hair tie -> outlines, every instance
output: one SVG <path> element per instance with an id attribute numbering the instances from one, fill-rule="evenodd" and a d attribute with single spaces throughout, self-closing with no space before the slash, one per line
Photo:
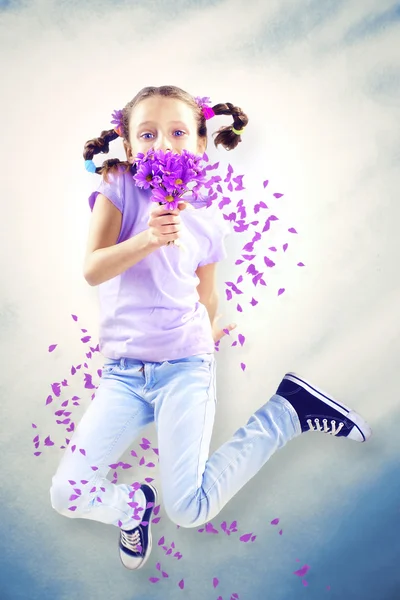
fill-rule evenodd
<path id="1" fill-rule="evenodd" d="M 232 130 L 236 135 L 240 135 L 244 132 L 244 128 L 240 130 L 236 130 L 232 125 Z"/>
<path id="2" fill-rule="evenodd" d="M 94 162 L 92 161 L 94 160 L 85 160 L 85 167 L 88 172 L 95 173 L 96 171 L 96 167 Z"/>
<path id="3" fill-rule="evenodd" d="M 208 120 L 215 116 L 215 113 L 212 107 L 210 106 L 211 102 L 210 98 L 206 97 L 196 97 L 195 100 L 196 104 L 201 108 L 203 115 L 206 120 Z"/>

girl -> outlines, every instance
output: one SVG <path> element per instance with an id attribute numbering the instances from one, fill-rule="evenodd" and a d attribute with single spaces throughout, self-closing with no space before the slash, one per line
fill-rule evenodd
<path id="1" fill-rule="evenodd" d="M 86 143 L 84 153 L 87 169 L 103 174 L 103 181 L 89 199 L 92 217 L 84 268 L 85 279 L 91 286 L 99 286 L 100 310 L 100 349 L 105 358 L 101 381 L 95 396 L 75 432 L 52 481 L 51 500 L 54 509 L 65 516 L 97 520 L 120 527 L 119 552 L 123 565 L 129 569 L 142 568 L 150 555 L 152 543 L 150 524 L 158 493 L 152 485 L 131 486 L 113 484 L 106 478 L 112 463 L 116 462 L 146 425 L 155 421 L 158 437 L 160 476 L 165 510 L 172 521 L 183 527 L 197 527 L 214 518 L 231 498 L 252 478 L 278 449 L 303 432 L 318 431 L 364 443 L 371 435 L 371 429 L 358 414 L 293 373 L 286 374 L 274 395 L 209 459 L 209 449 L 216 403 L 214 345 L 224 334 L 217 326 L 216 263 L 225 258 L 224 239 L 227 232 L 219 207 L 189 209 L 190 201 L 182 202 L 176 210 L 171 211 L 150 201 L 151 190 L 138 189 L 133 180 L 135 156 L 152 148 L 179 153 L 184 149 L 203 155 L 207 144 L 206 120 L 215 115 L 232 115 L 232 124 L 218 130 L 215 143 L 229 150 L 236 147 L 248 119 L 241 109 L 229 103 L 209 107 L 175 86 L 144 87 L 117 117 L 115 130 L 103 131 L 100 137 Z M 96 168 L 92 160 L 94 154 L 109 152 L 109 142 L 122 135 L 127 161 L 111 160 Z M 87 480 L 74 512 L 68 510 L 71 491 L 69 480 Z M 182 252 L 169 244 L 180 238 L 186 251 Z M 85 454 L 72 451 L 72 446 L 85 450 Z"/>

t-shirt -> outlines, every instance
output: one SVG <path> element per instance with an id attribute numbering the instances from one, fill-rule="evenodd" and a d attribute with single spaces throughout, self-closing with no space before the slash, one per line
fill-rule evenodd
<path id="1" fill-rule="evenodd" d="M 205 200 L 192 200 L 190 205 L 180 213 L 182 227 L 180 239 L 185 248 L 181 249 L 174 245 L 164 246 L 155 250 L 139 262 L 119 275 L 99 285 L 100 319 L 99 344 L 101 353 L 107 358 L 118 359 L 123 357 L 155 362 L 178 359 L 199 354 L 214 352 L 214 344 L 209 316 L 204 305 L 200 303 L 197 288 L 199 280 L 195 273 L 197 267 L 220 261 L 226 257 L 224 241 L 229 229 L 218 206 L 213 204 L 207 208 Z M 92 211 L 98 192 L 107 197 L 122 214 L 122 223 L 117 243 L 123 242 L 148 228 L 149 213 L 152 207 L 151 191 L 138 188 L 133 180 L 132 169 L 125 174 L 121 168 L 118 173 L 108 174 L 109 184 L 102 179 L 96 191 L 89 196 L 89 206 Z"/>

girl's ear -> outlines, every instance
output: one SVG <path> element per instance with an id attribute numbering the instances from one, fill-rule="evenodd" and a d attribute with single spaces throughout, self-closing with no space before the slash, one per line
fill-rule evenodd
<path id="1" fill-rule="evenodd" d="M 123 144 L 128 162 L 132 164 L 134 160 L 132 149 L 129 143 L 125 141 L 124 139 Z"/>
<path id="2" fill-rule="evenodd" d="M 206 151 L 207 143 L 207 138 L 205 138 L 201 137 L 203 138 L 198 138 L 198 154 L 202 155 Z"/>

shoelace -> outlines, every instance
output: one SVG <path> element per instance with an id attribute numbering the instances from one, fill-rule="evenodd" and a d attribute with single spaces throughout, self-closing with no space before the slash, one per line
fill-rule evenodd
<path id="1" fill-rule="evenodd" d="M 307 419 L 307 423 L 311 431 L 319 431 L 333 435 L 338 435 L 338 434 L 344 426 L 344 422 L 340 422 L 336 429 L 336 424 L 337 424 L 335 420 L 331 420 L 330 424 L 331 430 L 329 429 L 328 420 L 323 418 L 323 423 L 324 427 L 322 429 L 319 418 L 314 418 L 315 427 L 311 419 Z"/>
<path id="2" fill-rule="evenodd" d="M 139 529 L 136 528 L 131 534 L 125 531 L 121 530 L 121 541 L 124 547 L 136 553 L 140 553 L 142 549 L 140 542 L 140 534 Z"/>

